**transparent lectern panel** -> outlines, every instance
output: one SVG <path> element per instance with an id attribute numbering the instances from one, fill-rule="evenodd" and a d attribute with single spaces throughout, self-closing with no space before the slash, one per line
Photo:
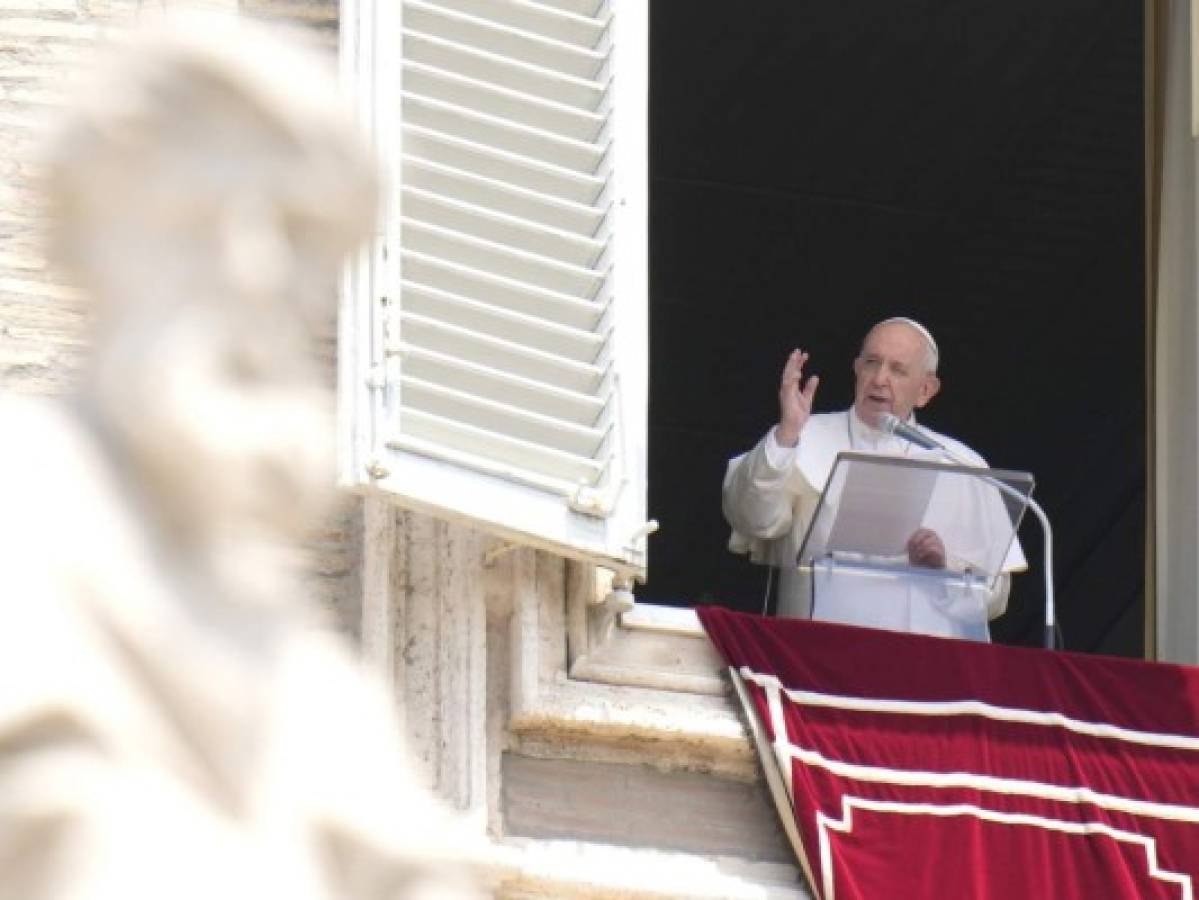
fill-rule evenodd
<path id="1" fill-rule="evenodd" d="M 908 569 L 907 542 L 919 528 L 928 528 L 940 535 L 947 552 L 947 575 L 968 573 L 988 581 L 1003 570 L 1034 483 L 1029 473 L 970 467 L 923 458 L 879 456 L 859 453 L 840 453 L 799 553 L 798 564 L 807 567 L 820 560 L 852 566 L 889 570 Z"/>

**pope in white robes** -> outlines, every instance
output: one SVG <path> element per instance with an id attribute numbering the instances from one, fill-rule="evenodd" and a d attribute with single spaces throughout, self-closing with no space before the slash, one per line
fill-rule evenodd
<path id="1" fill-rule="evenodd" d="M 723 488 L 723 509 L 732 530 L 729 545 L 734 552 L 748 553 L 754 562 L 779 567 L 778 614 L 803 618 L 812 615 L 811 573 L 796 566 L 800 548 L 838 454 L 843 451 L 940 459 L 877 426 L 884 412 L 913 424 L 915 410 L 925 407 L 939 390 L 937 345 L 926 328 L 909 319 L 894 318 L 883 321 L 870 330 L 854 363 L 856 400 L 848 411 L 820 414 L 810 412 L 820 378 L 802 376 L 808 353 L 793 350 L 784 367 L 779 390 L 780 419 L 752 450 L 730 461 Z M 953 525 L 940 528 L 920 527 L 913 532 L 905 547 L 910 566 L 941 570 L 955 562 L 956 553 L 946 553 L 946 536 L 955 551 L 965 536 L 959 532 L 940 534 Z M 1027 568 L 1019 543 L 1013 540 L 1000 567 L 1002 573 L 985 592 L 985 616 L 993 619 L 1004 612 L 1010 587 L 1009 573 Z M 982 457 L 958 440 L 922 429 L 960 459 L 976 466 L 987 466 Z"/>

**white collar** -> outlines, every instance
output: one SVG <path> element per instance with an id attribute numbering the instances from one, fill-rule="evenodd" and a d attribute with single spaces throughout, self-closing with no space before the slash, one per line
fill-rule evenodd
<path id="1" fill-rule="evenodd" d="M 847 413 L 849 433 L 851 443 L 855 448 L 874 449 L 885 447 L 906 448 L 908 442 L 868 424 L 859 417 L 855 407 L 851 406 Z M 906 420 L 907 424 L 916 425 L 915 413 L 910 413 Z"/>

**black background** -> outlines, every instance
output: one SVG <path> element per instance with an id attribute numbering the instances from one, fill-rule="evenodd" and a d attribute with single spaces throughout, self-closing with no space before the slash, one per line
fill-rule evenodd
<path id="1" fill-rule="evenodd" d="M 777 418 L 776 384 L 787 351 L 798 345 L 813 352 L 809 369 L 822 375 L 817 410 L 844 409 L 852 399 L 851 361 L 869 324 L 891 315 L 911 315 L 929 326 L 941 346 L 942 391 L 921 420 L 966 441 L 999 467 L 1031 470 L 1054 527 L 1059 616 L 1069 648 L 1140 656 L 1143 643 L 1145 442 L 1142 5 L 1112 0 L 904 2 L 760 0 L 733 8 L 725 1 L 656 0 L 651 5 L 651 373 L 650 512 L 663 526 L 650 545 L 650 579 L 637 595 L 654 602 L 760 608 L 766 571 L 728 552 L 718 492 L 728 458 L 751 447 Z M 1042 639 L 1041 535 L 1031 515 L 1020 532 L 1033 572 L 1017 578 L 1007 614 L 992 627 L 1001 642 L 1035 644 Z"/>

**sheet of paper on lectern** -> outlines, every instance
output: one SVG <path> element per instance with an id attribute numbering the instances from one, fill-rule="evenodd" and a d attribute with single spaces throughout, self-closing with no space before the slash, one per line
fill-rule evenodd
<path id="1" fill-rule="evenodd" d="M 908 470 L 899 478 L 891 467 L 879 465 L 856 465 L 849 468 L 837 500 L 837 513 L 826 545 L 831 548 L 879 557 L 889 557 L 903 552 L 911 535 L 920 528 L 927 512 L 938 474 L 935 470 Z"/>

